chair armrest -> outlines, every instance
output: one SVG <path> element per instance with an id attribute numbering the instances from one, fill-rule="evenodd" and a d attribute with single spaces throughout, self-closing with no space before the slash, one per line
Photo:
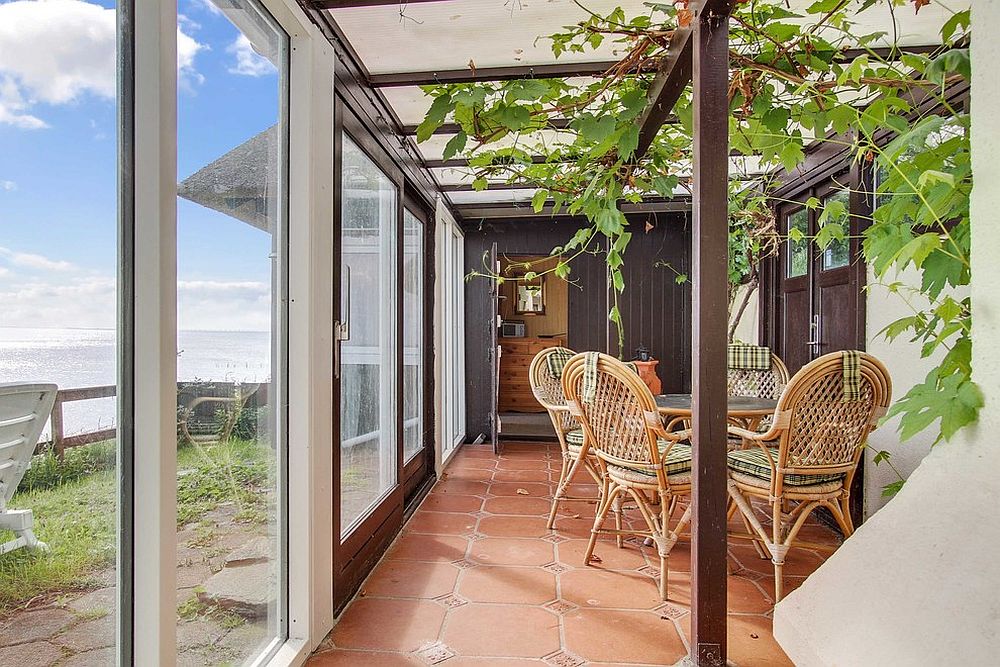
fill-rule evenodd
<path id="1" fill-rule="evenodd" d="M 647 428 L 655 434 L 657 438 L 676 443 L 684 441 L 689 439 L 692 431 L 688 430 L 671 432 L 666 430 L 663 424 L 661 415 L 656 411 L 645 411 L 644 415 Z"/>
<path id="2" fill-rule="evenodd" d="M 745 429 L 741 427 L 734 426 L 730 424 L 727 429 L 728 434 L 740 437 L 746 440 L 757 442 L 763 442 L 764 440 L 761 436 L 766 434 L 763 434 Z"/>

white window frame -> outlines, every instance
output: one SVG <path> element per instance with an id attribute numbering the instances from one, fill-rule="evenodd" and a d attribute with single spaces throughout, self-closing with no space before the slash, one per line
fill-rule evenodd
<path id="1" fill-rule="evenodd" d="M 332 407 L 333 193 L 333 48 L 300 8 L 290 0 L 258 0 L 290 36 L 288 253 L 292 260 L 288 268 L 288 518 L 288 556 L 287 639 L 256 662 L 276 666 L 302 664 L 333 626 L 332 591 Z M 133 489 L 135 540 L 130 588 L 133 607 L 133 665 L 170 665 L 176 663 L 176 443 L 177 163 L 176 0 L 135 4 L 134 27 L 135 265 L 144 269 L 135 272 L 133 303 L 135 314 L 134 375 L 136 389 L 134 415 L 136 439 Z"/>
<path id="2" fill-rule="evenodd" d="M 437 282 L 435 294 L 435 405 L 437 441 L 437 472 L 439 476 L 465 437 L 465 392 L 464 275 L 464 234 L 440 196 L 436 208 L 436 270 Z M 457 263 L 456 256 L 463 259 Z"/>

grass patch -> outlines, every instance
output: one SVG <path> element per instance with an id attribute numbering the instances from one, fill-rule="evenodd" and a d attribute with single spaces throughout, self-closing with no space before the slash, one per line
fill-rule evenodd
<path id="1" fill-rule="evenodd" d="M 8 614 L 34 598 L 51 597 L 93 588 L 99 584 L 93 579 L 97 572 L 114 565 L 116 546 L 117 483 L 114 443 L 98 443 L 67 451 L 63 463 L 50 454 L 36 456 L 10 504 L 12 508 L 33 509 L 36 535 L 49 546 L 49 552 L 32 552 L 23 548 L 0 556 L 0 617 Z M 273 479 L 270 448 L 251 441 L 233 441 L 214 445 L 191 445 L 178 450 L 178 525 L 197 522 L 222 503 L 233 502 L 237 507 L 237 521 L 263 522 L 267 519 Z M 211 529 L 198 530 L 198 543 L 212 544 Z M 7 541 L 15 536 L 8 531 L 0 531 L 0 540 Z"/>
<path id="2" fill-rule="evenodd" d="M 113 565 L 115 558 L 116 479 L 113 472 L 104 471 L 53 488 L 16 494 L 11 503 L 13 508 L 31 508 L 34 514 L 36 536 L 50 547 L 48 552 L 32 552 L 23 548 L 0 556 L 0 615 L 6 614 L 33 598 L 91 588 L 96 584 L 90 580 L 96 571 Z M 9 531 L 0 531 L 0 539 L 5 541 L 15 537 Z"/>

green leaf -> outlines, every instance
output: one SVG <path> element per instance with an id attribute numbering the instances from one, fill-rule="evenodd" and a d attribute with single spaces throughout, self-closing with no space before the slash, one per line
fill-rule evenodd
<path id="1" fill-rule="evenodd" d="M 890 498 L 896 495 L 903 487 L 905 483 L 905 480 L 899 480 L 888 484 L 883 487 L 881 494 L 882 498 Z"/>
<path id="2" fill-rule="evenodd" d="M 448 115 L 454 108 L 454 104 L 450 95 L 446 94 L 435 98 L 430 107 L 424 119 L 417 127 L 417 142 L 423 142 L 430 138 L 433 134 L 444 122 Z"/>
<path id="3" fill-rule="evenodd" d="M 474 191 L 485 191 L 488 187 L 488 180 L 484 177 L 476 177 L 472 183 L 472 187 Z"/>
<path id="4" fill-rule="evenodd" d="M 544 207 L 548 195 L 548 191 L 539 189 L 533 196 L 531 202 L 532 207 L 535 213 L 540 213 Z"/>
<path id="5" fill-rule="evenodd" d="M 448 141 L 443 151 L 442 156 L 444 160 L 448 160 L 465 149 L 468 136 L 464 131 L 460 130 L 457 134 Z"/>

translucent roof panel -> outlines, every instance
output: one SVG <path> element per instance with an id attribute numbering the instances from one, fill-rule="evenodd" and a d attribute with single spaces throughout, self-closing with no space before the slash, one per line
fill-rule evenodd
<path id="1" fill-rule="evenodd" d="M 454 0 L 447 1 L 328 10 L 349 39 L 371 74 L 467 68 L 471 60 L 477 68 L 554 63 L 550 42 L 535 38 L 555 33 L 588 17 L 587 12 L 571 0 Z M 608 14 L 620 5 L 630 16 L 648 11 L 641 0 L 588 0 L 585 5 L 595 13 Z M 609 42 L 596 52 L 561 55 L 561 62 L 603 60 L 619 57 Z"/>

